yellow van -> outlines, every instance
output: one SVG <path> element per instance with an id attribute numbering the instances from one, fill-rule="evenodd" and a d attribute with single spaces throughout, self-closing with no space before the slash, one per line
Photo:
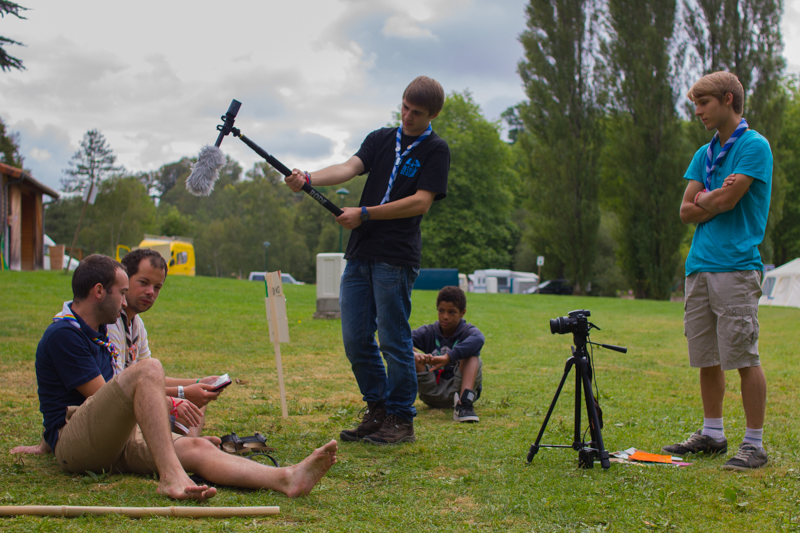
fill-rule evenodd
<path id="1" fill-rule="evenodd" d="M 145 234 L 144 240 L 140 242 L 138 246 L 132 248 L 122 245 L 117 245 L 116 258 L 119 261 L 121 257 L 120 253 L 122 249 L 129 252 L 133 249 L 146 248 L 152 249 L 158 252 L 168 263 L 168 275 L 182 275 L 195 276 L 195 256 L 193 246 L 193 240 L 189 238 L 174 236 L 170 237 Z"/>

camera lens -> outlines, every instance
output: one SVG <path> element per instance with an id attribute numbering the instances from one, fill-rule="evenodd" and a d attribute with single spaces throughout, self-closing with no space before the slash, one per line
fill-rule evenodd
<path id="1" fill-rule="evenodd" d="M 550 319 L 550 326 L 551 334 L 564 334 L 573 332 L 574 327 L 578 320 L 570 317 L 559 317 L 555 319 Z"/>

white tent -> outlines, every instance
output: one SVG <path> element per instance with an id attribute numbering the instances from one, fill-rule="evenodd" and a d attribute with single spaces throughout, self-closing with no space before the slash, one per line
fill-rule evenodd
<path id="1" fill-rule="evenodd" d="M 779 267 L 767 273 L 762 284 L 762 295 L 759 301 L 759 305 L 771 305 L 796 307 L 800 308 L 800 257 Z"/>

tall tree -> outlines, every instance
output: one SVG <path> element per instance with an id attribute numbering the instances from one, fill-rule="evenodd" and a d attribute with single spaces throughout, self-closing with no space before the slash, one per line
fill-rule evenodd
<path id="1" fill-rule="evenodd" d="M 2 118 L 0 118 L 0 162 L 18 168 L 23 168 L 23 159 L 20 153 L 19 134 L 16 132 L 9 132 Z"/>
<path id="2" fill-rule="evenodd" d="M 610 113 L 607 123 L 603 170 L 604 179 L 603 196 L 612 211 L 616 213 L 620 222 L 616 236 L 619 246 L 617 252 L 622 269 L 637 298 L 668 299 L 679 259 L 679 248 L 685 229 L 676 213 L 683 191 L 682 175 L 691 155 L 684 141 L 676 109 L 679 79 L 676 65 L 682 64 L 682 54 L 676 39 L 676 20 L 677 0 L 608 0 L 608 34 L 605 85 L 610 94 Z"/>
<path id="3" fill-rule="evenodd" d="M 81 224 L 85 215 L 86 209 L 92 196 L 92 190 L 104 177 L 113 172 L 122 171 L 121 167 L 115 166 L 116 157 L 110 147 L 106 145 L 106 140 L 99 130 L 94 129 L 88 131 L 84 136 L 81 143 L 81 148 L 74 154 L 69 163 L 70 167 L 64 171 L 67 177 L 61 180 L 62 188 L 65 192 L 85 192 L 85 198 L 69 254 L 73 256 L 80 231 Z M 64 271 L 66 272 L 69 264 L 68 260 Z"/>
<path id="4" fill-rule="evenodd" d="M 116 158 L 102 133 L 98 130 L 92 129 L 85 134 L 81 142 L 80 149 L 76 151 L 69 162 L 69 167 L 63 171 L 66 177 L 61 179 L 62 191 L 69 193 L 82 193 L 86 187 L 97 183 L 112 173 L 121 171 L 121 167 L 115 165 Z"/>
<path id="5" fill-rule="evenodd" d="M 25 69 L 21 60 L 8 54 L 4 48 L 5 45 L 21 45 L 23 44 L 0 35 L 0 70 L 5 71 L 9 71 L 13 69 L 21 70 Z M 0 0 L 0 17 L 4 18 L 7 15 L 12 15 L 20 19 L 26 19 L 19 12 L 28 9 L 17 4 L 17 3 L 5 0 Z"/>
<path id="6" fill-rule="evenodd" d="M 599 162 L 602 140 L 596 91 L 592 82 L 598 40 L 594 32 L 597 7 L 594 0 L 530 0 L 527 10 L 527 29 L 520 38 L 525 50 L 525 59 L 519 63 L 518 69 L 529 101 L 519 107 L 526 132 L 519 139 L 528 137 L 526 148 L 529 164 L 528 178 L 531 186 L 533 240 L 544 245 L 544 253 L 563 265 L 563 273 L 573 282 L 576 294 L 582 294 L 590 281 L 597 248 L 596 239 L 600 218 L 598 202 Z"/>
<path id="7" fill-rule="evenodd" d="M 780 25 L 783 14 L 783 0 L 683 0 L 688 14 L 687 27 L 697 68 L 704 74 L 721 70 L 729 71 L 738 77 L 745 90 L 745 115 L 751 128 L 762 134 L 774 145 L 780 136 L 784 108 L 786 104 L 786 95 L 781 86 L 781 79 L 785 66 Z M 770 261 L 772 253 L 771 235 L 780 218 L 784 193 L 784 177 L 778 153 L 775 158 L 771 205 L 765 240 L 760 248 L 764 259 Z"/>
<path id="8" fill-rule="evenodd" d="M 788 88 L 790 99 L 786 108 L 783 127 L 777 143 L 777 149 L 783 174 L 786 178 L 782 216 L 773 233 L 772 239 L 774 247 L 773 262 L 779 266 L 800 256 L 800 82 L 796 78 L 789 81 Z"/>
<path id="9" fill-rule="evenodd" d="M 429 212 L 423 219 L 421 230 L 424 243 L 421 262 L 424 267 L 457 268 L 464 273 L 483 268 L 510 268 L 512 264 L 512 253 L 518 241 L 519 230 L 512 220 L 515 205 L 513 191 L 518 189 L 519 179 L 512 167 L 512 151 L 499 137 L 499 125 L 486 120 L 469 92 L 449 94 L 442 111 L 433 124 L 434 129 L 450 146 L 451 163 L 448 181 L 448 198 L 441 202 L 434 202 Z"/>

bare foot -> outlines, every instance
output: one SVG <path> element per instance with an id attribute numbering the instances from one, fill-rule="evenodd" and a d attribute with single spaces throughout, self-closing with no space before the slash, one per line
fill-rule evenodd
<path id="1" fill-rule="evenodd" d="M 317 449 L 299 464 L 288 467 L 289 472 L 286 490 L 283 491 L 288 497 L 293 498 L 309 494 L 313 488 L 327 472 L 336 461 L 336 454 L 338 447 L 336 440 L 331 440 L 329 443 Z"/>
<path id="2" fill-rule="evenodd" d="M 166 480 L 162 477 L 158 487 L 157 492 L 173 499 L 179 500 L 192 499 L 200 501 L 204 501 L 216 495 L 216 488 L 210 487 L 206 485 L 195 485 L 184 472 L 182 477 L 186 479 L 177 479 L 173 482 Z"/>
<path id="3" fill-rule="evenodd" d="M 50 448 L 46 444 L 42 445 L 41 443 L 35 446 L 18 446 L 10 450 L 10 454 L 23 454 L 44 455 L 50 453 Z"/>
<path id="4" fill-rule="evenodd" d="M 218 447 L 222 442 L 220 438 L 215 436 L 202 436 L 202 437 Z"/>

